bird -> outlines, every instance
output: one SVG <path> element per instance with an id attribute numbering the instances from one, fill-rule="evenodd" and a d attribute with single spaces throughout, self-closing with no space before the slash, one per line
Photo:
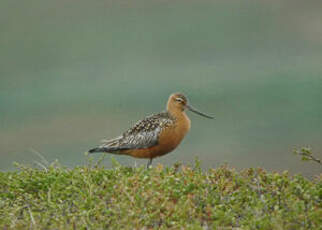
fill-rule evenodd
<path id="1" fill-rule="evenodd" d="M 214 119 L 214 117 L 201 112 L 190 105 L 186 96 L 181 93 L 174 93 L 169 96 L 167 103 L 166 110 L 160 113 L 148 116 L 137 122 L 130 128 L 121 135 L 115 138 L 102 141 L 102 144 L 97 147 L 90 149 L 87 153 L 94 153 L 99 152 L 116 154 L 121 155 L 128 155 L 137 158 L 144 158 L 148 159 L 147 168 L 151 166 L 154 158 L 162 156 L 174 150 L 178 146 L 189 131 L 191 126 L 191 122 L 185 111 L 188 110 L 193 112 L 199 115 L 210 119 Z"/>

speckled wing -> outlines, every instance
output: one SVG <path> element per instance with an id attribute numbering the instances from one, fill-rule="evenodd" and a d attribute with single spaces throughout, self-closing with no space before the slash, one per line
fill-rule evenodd
<path id="1" fill-rule="evenodd" d="M 119 141 L 119 147 L 122 149 L 139 149 L 148 148 L 154 146 L 158 144 L 158 138 L 161 132 L 164 128 L 169 126 L 173 124 L 174 120 L 170 114 L 166 112 L 161 113 L 149 116 L 144 119 L 139 121 L 130 129 L 124 133 Z"/>
<path id="2" fill-rule="evenodd" d="M 151 147 L 157 145 L 159 136 L 163 129 L 170 126 L 174 124 L 174 118 L 167 112 L 163 112 L 161 113 L 149 116 L 144 119 L 139 121 L 131 128 L 118 137 L 110 140 L 104 140 L 102 145 L 96 148 L 89 150 L 90 153 L 97 152 L 101 152 L 118 153 L 123 150 L 136 149 L 142 149 Z"/>

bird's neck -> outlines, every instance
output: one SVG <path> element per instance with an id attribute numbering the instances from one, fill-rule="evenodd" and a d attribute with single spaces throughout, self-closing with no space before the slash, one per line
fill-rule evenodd
<path id="1" fill-rule="evenodd" d="M 180 118 L 184 116 L 186 116 L 185 112 L 181 110 L 168 110 L 168 113 L 170 113 L 170 115 L 176 118 Z"/>
<path id="2" fill-rule="evenodd" d="M 183 133 L 184 135 L 190 130 L 191 122 L 189 118 L 186 114 L 184 110 L 181 109 L 176 107 L 177 108 L 168 108 L 167 110 L 170 115 L 175 118 L 176 122 L 177 130 L 179 133 Z"/>
<path id="3" fill-rule="evenodd" d="M 168 103 L 167 106 L 167 110 L 173 117 L 177 117 L 176 118 L 184 115 L 184 110 L 183 110 L 180 108 L 171 103 Z"/>

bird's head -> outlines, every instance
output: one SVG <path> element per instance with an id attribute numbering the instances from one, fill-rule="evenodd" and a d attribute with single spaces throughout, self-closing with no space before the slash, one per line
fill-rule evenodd
<path id="1" fill-rule="evenodd" d="M 213 119 L 214 117 L 207 115 L 195 109 L 190 105 L 189 106 L 188 99 L 181 93 L 175 93 L 171 94 L 168 100 L 167 109 L 168 111 L 173 112 L 182 112 L 186 109 L 187 109 L 199 115 L 203 116 L 207 118 Z"/>

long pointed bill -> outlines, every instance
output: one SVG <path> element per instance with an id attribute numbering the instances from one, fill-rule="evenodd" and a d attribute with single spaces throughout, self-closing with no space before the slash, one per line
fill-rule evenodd
<path id="1" fill-rule="evenodd" d="M 201 112 L 200 112 L 191 106 L 190 105 L 186 105 L 186 108 L 195 113 L 202 116 L 210 119 L 214 119 L 214 117 L 207 115 Z"/>

